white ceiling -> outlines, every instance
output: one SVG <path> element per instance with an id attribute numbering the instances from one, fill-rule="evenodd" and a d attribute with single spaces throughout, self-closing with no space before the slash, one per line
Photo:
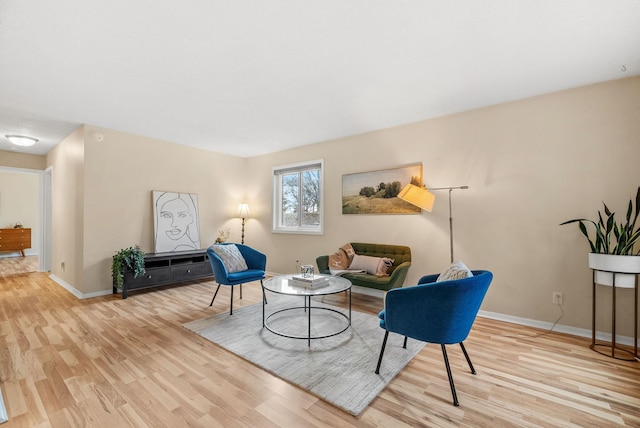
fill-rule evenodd
<path id="1" fill-rule="evenodd" d="M 640 0 L 219 0 L 52 0 L 48 1 L 0 0 L 0 150 L 13 150 L 4 134 L 26 134 L 42 141 L 24 153 L 44 154 L 83 123 L 241 156 L 248 157 L 569 88 L 640 74 Z"/>

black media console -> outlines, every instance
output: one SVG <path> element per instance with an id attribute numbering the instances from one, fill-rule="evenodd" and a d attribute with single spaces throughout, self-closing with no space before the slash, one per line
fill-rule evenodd
<path id="1" fill-rule="evenodd" d="M 155 287 L 205 278 L 214 278 L 211 267 L 205 248 L 200 250 L 157 253 L 150 253 L 145 255 L 145 267 L 146 273 L 135 278 L 132 270 L 125 267 L 122 292 L 122 298 L 125 299 L 129 291 Z M 113 287 L 113 295 L 118 292 L 117 288 Z"/>

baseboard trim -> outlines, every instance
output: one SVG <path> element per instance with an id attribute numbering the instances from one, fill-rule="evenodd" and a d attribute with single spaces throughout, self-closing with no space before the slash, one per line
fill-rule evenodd
<path id="1" fill-rule="evenodd" d="M 555 332 L 572 335 L 587 338 L 592 338 L 592 330 L 580 328 L 559 324 L 554 325 L 554 323 L 530 319 L 481 310 L 478 312 L 478 316 L 485 318 L 521 325 L 547 330 L 552 330 Z M 634 338 L 626 336 L 616 335 L 616 343 L 629 346 L 634 346 Z M 599 341 L 611 342 L 611 333 L 602 332 L 596 331 L 596 339 Z"/>
<path id="2" fill-rule="evenodd" d="M 493 312 L 480 310 L 478 316 L 485 318 L 526 326 L 547 330 L 552 330 L 555 332 L 572 335 L 580 337 L 591 338 L 592 334 L 591 330 L 559 324 L 554 325 L 554 323 L 536 320 Z M 112 294 L 112 290 L 105 290 L 84 294 L 53 274 L 50 274 L 50 278 L 79 299 L 85 299 L 104 296 Z M 351 291 L 361 294 L 376 297 L 384 297 L 385 292 L 381 290 L 366 288 L 368 287 L 353 286 Z M 634 346 L 634 338 L 626 336 L 616 335 L 616 343 L 623 345 Z M 611 342 L 611 333 L 596 331 L 596 339 L 599 341 Z M 277 276 L 282 274 L 267 271 L 266 276 Z"/>
<path id="3" fill-rule="evenodd" d="M 3 254 L 0 254 L 0 258 L 4 259 L 5 258 L 13 258 L 22 257 L 22 254 L 18 251 L 13 251 L 11 252 L 3 252 Z M 40 254 L 35 250 L 29 249 L 25 249 L 25 256 L 37 256 Z"/>
<path id="4" fill-rule="evenodd" d="M 352 292 L 369 296 L 384 298 L 385 292 L 386 291 L 375 289 L 359 286 L 352 286 Z"/>
<path id="5" fill-rule="evenodd" d="M 106 290 L 89 293 L 84 294 L 60 278 L 53 274 L 50 274 L 49 277 L 55 282 L 72 294 L 77 298 L 81 300 L 90 298 L 99 297 L 112 294 L 112 290 Z"/>

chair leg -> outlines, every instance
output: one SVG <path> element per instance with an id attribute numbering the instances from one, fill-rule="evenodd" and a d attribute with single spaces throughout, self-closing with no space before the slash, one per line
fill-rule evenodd
<path id="1" fill-rule="evenodd" d="M 407 345 L 407 336 L 404 337 L 403 348 L 406 349 Z"/>
<path id="2" fill-rule="evenodd" d="M 475 375 L 476 373 L 476 372 L 472 363 L 464 346 L 462 342 L 461 341 L 460 345 L 464 355 L 468 363 L 472 374 Z"/>
<path id="3" fill-rule="evenodd" d="M 240 299 L 242 299 L 242 284 L 240 284 Z"/>
<path id="4" fill-rule="evenodd" d="M 209 306 L 213 306 L 212 305 L 216 297 L 220 287 L 220 284 L 218 284 L 218 286 L 215 292 L 212 300 Z"/>
<path id="5" fill-rule="evenodd" d="M 385 334 L 382 345 L 380 353 L 379 358 L 375 372 L 375 374 L 379 374 L 379 370 L 381 365 L 382 360 L 388 337 L 389 331 L 385 329 Z"/>
<path id="6" fill-rule="evenodd" d="M 234 286 L 231 286 L 231 291 L 230 308 L 230 315 L 234 314 L 233 313 L 233 296 Z"/>
<path id="7" fill-rule="evenodd" d="M 445 346 L 444 344 L 441 344 L 444 359 L 447 372 L 451 390 L 453 398 L 453 405 L 455 406 L 459 406 L 459 402 L 458 401 L 454 383 L 450 366 Z"/>

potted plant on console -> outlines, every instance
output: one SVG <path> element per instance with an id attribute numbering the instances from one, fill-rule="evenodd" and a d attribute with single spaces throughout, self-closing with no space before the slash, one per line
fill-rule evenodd
<path id="1" fill-rule="evenodd" d="M 134 278 L 145 274 L 145 265 L 144 258 L 145 254 L 138 245 L 119 250 L 113 257 L 111 269 L 112 274 L 113 284 L 118 290 L 122 290 L 123 284 L 125 266 L 131 269 L 134 273 Z"/>

